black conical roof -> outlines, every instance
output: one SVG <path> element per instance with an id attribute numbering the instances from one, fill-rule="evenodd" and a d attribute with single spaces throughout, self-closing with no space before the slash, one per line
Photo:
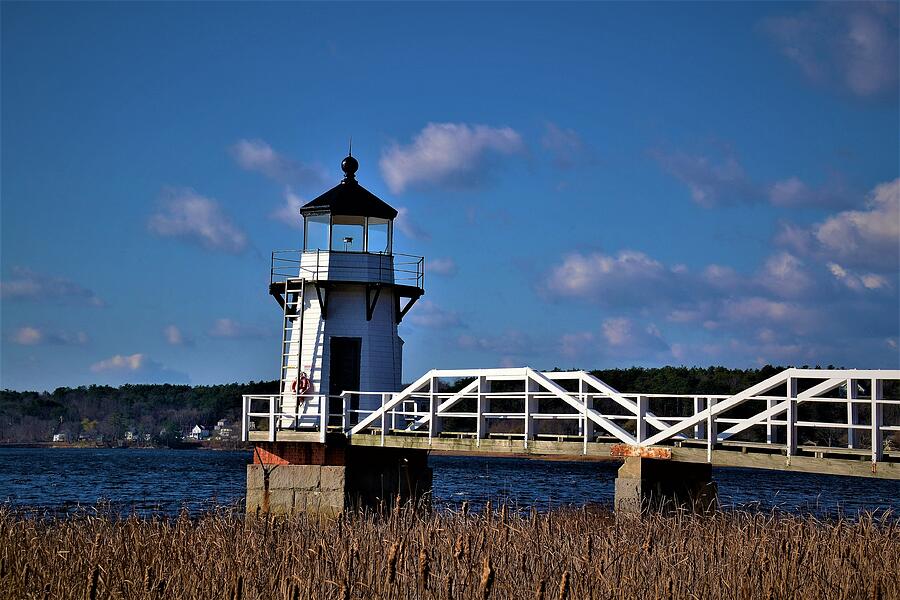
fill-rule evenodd
<path id="1" fill-rule="evenodd" d="M 392 220 L 397 216 L 398 211 L 360 185 L 356 180 L 354 175 L 358 167 L 358 163 L 352 156 L 348 156 L 341 164 L 345 177 L 339 184 L 301 207 L 300 211 L 302 215 L 325 212 L 329 212 L 334 215 L 378 217 Z"/>

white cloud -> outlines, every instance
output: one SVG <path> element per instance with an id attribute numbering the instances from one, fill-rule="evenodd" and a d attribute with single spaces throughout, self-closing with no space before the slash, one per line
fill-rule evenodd
<path id="1" fill-rule="evenodd" d="M 147 363 L 147 356 L 141 353 L 137 353 L 130 355 L 115 355 L 107 359 L 92 364 L 90 368 L 92 372 L 98 373 L 110 371 L 137 371 L 144 367 Z"/>
<path id="2" fill-rule="evenodd" d="M 644 327 L 639 327 L 632 319 L 619 317 L 604 320 L 602 324 L 602 334 L 607 344 L 619 350 L 626 349 L 632 351 L 657 351 L 668 347 L 656 325 L 650 324 Z"/>
<path id="3" fill-rule="evenodd" d="M 624 318 L 606 319 L 602 324 L 603 335 L 607 343 L 614 346 L 624 345 L 628 340 L 631 334 L 632 326 L 630 320 Z"/>
<path id="4" fill-rule="evenodd" d="M 6 299 L 38 302 L 43 301 L 47 302 L 73 304 L 85 304 L 99 307 L 106 306 L 105 302 L 91 290 L 64 278 L 40 274 L 23 267 L 13 267 L 12 272 L 12 278 L 0 282 L 0 297 Z"/>
<path id="5" fill-rule="evenodd" d="M 173 324 L 170 324 L 163 328 L 163 335 L 167 343 L 174 346 L 188 346 L 193 345 L 193 340 L 183 334 L 180 328 Z"/>
<path id="6" fill-rule="evenodd" d="M 271 213 L 271 217 L 293 228 L 303 230 L 303 219 L 300 214 L 300 208 L 307 202 L 294 193 L 290 187 L 287 187 L 284 192 L 284 204 L 280 207 Z"/>
<path id="7" fill-rule="evenodd" d="M 701 280 L 713 288 L 720 290 L 732 291 L 740 286 L 745 279 L 732 268 L 727 266 L 715 264 L 710 264 L 702 270 Z M 681 270 L 678 274 L 684 274 Z"/>
<path id="8" fill-rule="evenodd" d="M 721 204 L 731 204 L 758 200 L 759 189 L 750 181 L 743 168 L 732 154 L 726 151 L 720 159 L 702 155 L 693 155 L 682 152 L 665 152 L 657 150 L 652 153 L 664 170 L 687 186 L 690 192 L 692 200 L 697 204 L 708 208 Z"/>
<path id="9" fill-rule="evenodd" d="M 853 3 L 824 3 L 810 10 L 791 15 L 767 19 L 763 24 L 764 29 L 778 46 L 784 56 L 797 65 L 810 81 L 847 92 L 859 98 L 873 98 L 896 99 L 898 83 L 898 16 L 896 3 L 857 2 Z"/>
<path id="10" fill-rule="evenodd" d="M 582 331 L 564 334 L 560 338 L 560 353 L 568 358 L 594 359 L 600 357 L 611 361 L 632 360 L 645 361 L 659 359 L 670 355 L 670 348 L 659 329 L 653 323 L 642 325 L 630 318 L 620 317 L 603 319 L 598 335 L 591 331 Z"/>
<path id="11" fill-rule="evenodd" d="M 595 161 L 593 150 L 588 146 L 580 135 L 575 130 L 562 128 L 549 121 L 545 126 L 545 130 L 541 140 L 542 145 L 551 155 L 553 163 L 559 168 L 570 168 L 585 164 L 589 164 Z"/>
<path id="12" fill-rule="evenodd" d="M 809 187 L 797 177 L 791 177 L 789 179 L 775 182 L 770 188 L 769 192 L 771 203 L 777 206 L 789 206 L 801 203 L 809 196 L 810 192 Z"/>
<path id="13" fill-rule="evenodd" d="M 183 335 L 178 327 L 174 325 L 169 325 L 164 328 L 163 333 L 166 340 L 170 345 L 182 345 L 184 341 Z"/>
<path id="14" fill-rule="evenodd" d="M 565 256 L 562 263 L 552 268 L 548 274 L 543 285 L 543 292 L 550 297 L 575 298 L 605 304 L 612 304 L 629 301 L 636 296 L 643 296 L 648 288 L 665 289 L 671 290 L 677 285 L 677 276 L 665 268 L 662 264 L 643 253 L 631 250 L 624 250 L 613 256 L 597 252 L 588 254 L 572 253 Z"/>
<path id="15" fill-rule="evenodd" d="M 151 232 L 162 237 L 172 237 L 198 244 L 208 249 L 235 254 L 243 252 L 247 246 L 247 235 L 231 221 L 222 211 L 217 202 L 197 194 L 194 190 L 187 188 L 166 190 L 160 211 L 151 216 L 147 226 Z"/>
<path id="16" fill-rule="evenodd" d="M 56 331 L 47 333 L 47 339 L 49 343 L 60 345 L 74 346 L 86 344 L 89 340 L 88 335 L 82 331 L 73 332 L 63 331 Z"/>
<path id="17" fill-rule="evenodd" d="M 457 274 L 458 270 L 456 262 L 450 257 L 428 259 L 426 266 L 429 273 L 445 276 L 452 276 Z"/>
<path id="18" fill-rule="evenodd" d="M 233 158 L 241 168 L 250 171 L 258 172 L 280 183 L 306 185 L 312 186 L 322 184 L 325 180 L 325 175 L 322 168 L 317 165 L 307 165 L 290 159 L 278 153 L 266 141 L 242 139 L 233 145 L 230 149 Z"/>
<path id="19" fill-rule="evenodd" d="M 424 300 L 417 303 L 407 318 L 415 325 L 422 327 L 438 329 L 445 329 L 455 327 L 460 327 L 462 323 L 460 316 L 456 311 L 444 309 L 427 300 Z"/>
<path id="20" fill-rule="evenodd" d="M 808 290 L 813 283 L 812 279 L 806 271 L 802 260 L 790 253 L 782 251 L 770 256 L 764 264 L 760 278 L 760 283 L 779 296 L 797 296 Z"/>
<path id="21" fill-rule="evenodd" d="M 10 337 L 13 342 L 20 345 L 35 345 L 44 343 L 53 345 L 72 346 L 85 345 L 89 339 L 85 332 L 53 331 L 49 331 L 30 326 L 25 326 L 16 330 Z"/>
<path id="22" fill-rule="evenodd" d="M 36 328 L 28 326 L 19 328 L 13 335 L 12 338 L 15 343 L 22 345 L 35 345 L 41 342 L 43 338 L 42 332 Z"/>
<path id="23" fill-rule="evenodd" d="M 900 252 L 900 178 L 890 182 L 879 185 L 870 193 L 865 210 L 849 211 L 840 212 L 812 228 L 812 232 L 816 240 L 828 256 L 855 265 L 878 265 L 896 269 Z"/>
<path id="24" fill-rule="evenodd" d="M 211 337 L 230 339 L 252 339 L 265 337 L 267 332 L 259 327 L 246 325 L 229 318 L 220 318 L 214 322 L 208 333 Z"/>
<path id="25" fill-rule="evenodd" d="M 153 360 L 143 353 L 136 353 L 129 355 L 116 355 L 94 363 L 90 366 L 90 370 L 98 377 L 110 382 L 118 383 L 129 382 L 156 382 L 185 383 L 189 381 L 189 377 L 184 373 L 172 370 L 167 368 L 157 361 Z"/>
<path id="26" fill-rule="evenodd" d="M 812 234 L 808 229 L 785 222 L 781 222 L 773 241 L 778 245 L 790 249 L 799 254 L 810 254 L 814 241 Z"/>
<path id="27" fill-rule="evenodd" d="M 736 299 L 726 299 L 723 303 L 722 313 L 724 317 L 736 322 L 761 323 L 789 323 L 802 326 L 812 321 L 814 309 L 804 307 L 796 303 L 785 302 L 761 297 L 747 297 Z"/>
<path id="28" fill-rule="evenodd" d="M 813 187 L 795 176 L 769 183 L 755 181 L 749 176 L 732 151 L 726 145 L 706 154 L 691 154 L 684 152 L 666 152 L 656 149 L 650 153 L 660 164 L 664 170 L 688 187 L 693 201 L 700 206 L 711 208 L 716 206 L 767 201 L 774 206 L 785 208 L 794 207 L 843 207 L 853 202 L 857 197 L 847 187 L 839 174 L 833 174 L 824 184 Z"/>
<path id="29" fill-rule="evenodd" d="M 451 187 L 468 186 L 481 180 L 494 166 L 493 156 L 524 153 L 525 145 L 520 134 L 508 126 L 497 128 L 484 125 L 471 125 L 463 123 L 429 123 L 414 138 L 411 144 L 404 146 L 394 144 L 382 152 L 380 166 L 382 174 L 392 192 L 401 193 L 411 186 L 446 186 Z"/>
<path id="30" fill-rule="evenodd" d="M 828 263 L 828 268 L 834 278 L 845 285 L 852 290 L 856 291 L 884 289 L 890 287 L 885 277 L 873 273 L 859 274 L 853 272 L 836 263 Z"/>
<path id="31" fill-rule="evenodd" d="M 415 221 L 410 216 L 408 208 L 404 207 L 397 207 L 398 214 L 394 221 L 394 227 L 402 233 L 408 238 L 413 240 L 426 241 L 430 240 L 430 234 L 426 231 Z"/>

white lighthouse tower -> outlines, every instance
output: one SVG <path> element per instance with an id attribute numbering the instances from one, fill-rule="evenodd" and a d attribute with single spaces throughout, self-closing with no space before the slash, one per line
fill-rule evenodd
<path id="1" fill-rule="evenodd" d="M 339 184 L 299 209 L 304 221 L 302 251 L 273 251 L 270 291 L 284 311 L 281 357 L 281 413 L 293 415 L 282 419 L 282 427 L 318 427 L 321 402 L 331 395 L 327 411 L 333 415 L 342 411 L 341 398 L 332 398 L 351 391 L 397 391 L 401 388 L 403 342 L 398 333 L 398 325 L 417 299 L 424 294 L 424 258 L 393 253 L 393 222 L 397 211 L 360 185 L 355 177 L 359 162 L 349 154 L 340 164 L 345 176 Z M 349 402 L 350 418 L 355 421 L 356 410 L 372 410 L 380 406 L 380 399 L 370 395 L 352 395 Z"/>

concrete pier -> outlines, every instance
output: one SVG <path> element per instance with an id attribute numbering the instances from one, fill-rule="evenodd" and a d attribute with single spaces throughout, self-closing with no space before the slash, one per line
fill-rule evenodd
<path id="1" fill-rule="evenodd" d="M 673 510 L 679 508 L 701 512 L 717 508 L 717 486 L 712 480 L 712 469 L 710 464 L 681 462 L 639 457 L 627 457 L 619 469 L 615 483 L 615 511 L 619 514 L 637 514 L 647 510 Z"/>
<path id="2" fill-rule="evenodd" d="M 350 508 L 364 508 L 377 509 L 389 506 L 396 502 L 429 502 L 432 485 L 432 472 L 427 463 L 427 451 L 415 449 L 356 447 L 346 444 L 341 438 L 324 444 L 312 442 L 262 442 L 255 445 L 254 462 L 247 467 L 246 511 L 248 515 L 267 514 L 287 515 L 302 512 L 328 517 L 335 516 Z"/>

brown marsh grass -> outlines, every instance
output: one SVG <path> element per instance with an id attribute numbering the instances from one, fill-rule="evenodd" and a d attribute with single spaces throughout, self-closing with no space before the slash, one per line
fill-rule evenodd
<path id="1" fill-rule="evenodd" d="M 64 518 L 36 518 L 0 508 L 0 594 L 3 598 L 126 599 L 349 599 L 353 598 L 442 599 L 531 598 L 535 599 L 642 598 L 750 598 L 881 599 L 900 598 L 900 521 L 895 517 L 821 521 L 808 517 L 726 512 L 709 515 L 615 517 L 605 512 L 578 510 L 549 513 L 512 513 L 503 508 L 472 513 L 421 513 L 402 508 L 382 516 L 354 513 L 324 523 L 305 516 L 244 520 L 240 515 L 223 512 L 195 518 L 122 518 L 84 515 Z"/>

